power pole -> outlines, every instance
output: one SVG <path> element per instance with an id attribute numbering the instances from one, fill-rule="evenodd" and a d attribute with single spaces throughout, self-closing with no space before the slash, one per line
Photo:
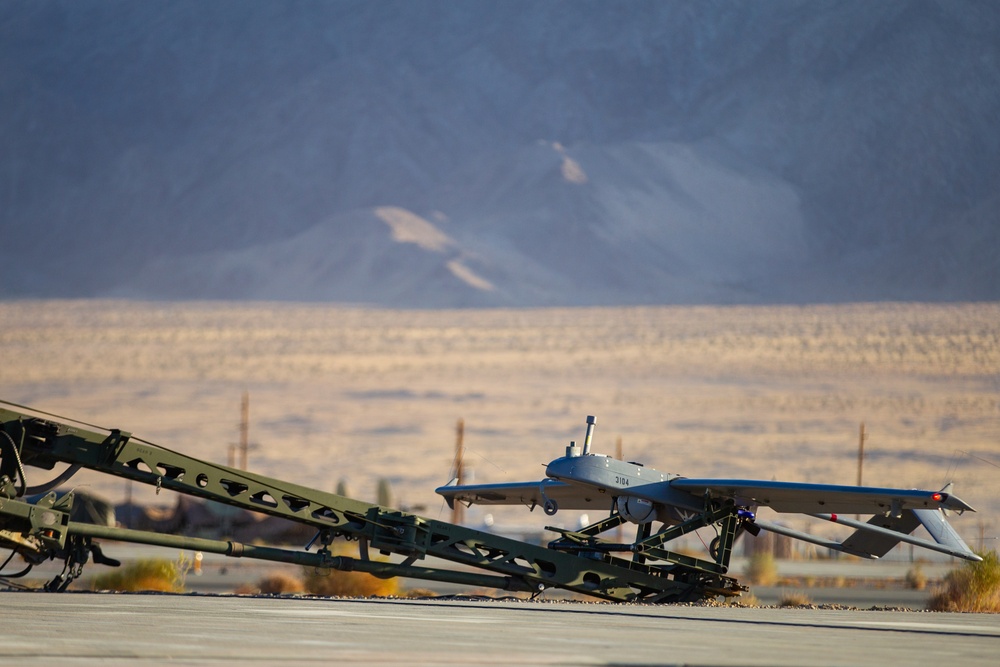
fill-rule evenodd
<path id="1" fill-rule="evenodd" d="M 866 438 L 865 425 L 862 421 L 860 425 L 857 472 L 857 487 L 862 485 L 864 449 L 864 443 Z"/>
<path id="2" fill-rule="evenodd" d="M 619 435 L 616 439 L 616 459 L 620 461 L 624 461 L 623 450 L 623 444 L 622 437 Z M 623 525 L 618 525 L 616 532 L 616 541 L 620 543 L 624 541 L 624 534 Z"/>
<path id="3" fill-rule="evenodd" d="M 856 485 L 860 487 L 862 484 L 863 475 L 864 443 L 866 438 L 865 425 L 863 421 L 860 425 L 858 452 L 857 475 Z M 860 521 L 860 515 L 856 515 L 856 520 Z"/>
<path id="4" fill-rule="evenodd" d="M 459 418 L 456 428 L 456 450 L 454 464 L 455 474 L 458 485 L 462 485 L 464 480 L 464 420 Z M 460 501 L 456 500 L 453 505 L 452 518 L 451 523 L 455 525 L 461 525 L 464 519 L 464 506 Z"/>
<path id="5" fill-rule="evenodd" d="M 241 405 L 240 440 L 239 447 L 241 459 L 240 469 L 247 470 L 248 462 L 248 450 L 249 444 L 248 439 L 249 417 L 249 396 L 248 391 L 244 391 L 242 396 Z"/>

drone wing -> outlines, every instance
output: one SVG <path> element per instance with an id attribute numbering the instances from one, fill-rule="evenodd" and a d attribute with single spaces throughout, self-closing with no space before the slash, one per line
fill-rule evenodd
<path id="1" fill-rule="evenodd" d="M 738 504 L 769 507 L 778 513 L 837 513 L 866 514 L 892 512 L 897 513 L 904 509 L 942 509 L 960 511 L 975 510 L 956 496 L 943 492 L 886 488 L 753 480 L 676 478 L 669 483 L 671 487 L 699 496 L 709 495 L 716 498 L 731 498 Z"/>
<path id="2" fill-rule="evenodd" d="M 545 479 L 540 481 L 490 484 L 457 485 L 454 480 L 450 483 L 435 490 L 438 494 L 443 496 L 451 508 L 456 501 L 469 504 L 500 505 L 524 505 L 532 509 L 538 505 L 544 505 L 547 500 L 555 502 L 560 509 L 610 509 L 612 499 L 594 489 L 550 479 Z"/>
<path id="3" fill-rule="evenodd" d="M 967 503 L 947 492 L 950 488 L 937 492 L 932 491 L 750 480 L 692 479 L 679 478 L 669 482 L 671 487 L 699 496 L 732 499 L 739 505 L 754 506 L 767 506 L 780 513 L 800 513 L 854 528 L 854 532 L 840 543 L 758 519 L 753 522 L 756 527 L 839 551 L 867 558 L 881 558 L 900 541 L 972 561 L 978 561 L 982 558 L 973 552 L 946 520 L 944 510 L 975 511 Z M 922 524 L 934 540 L 934 542 L 909 535 Z M 873 515 L 865 524 L 839 514 L 860 514 Z"/>

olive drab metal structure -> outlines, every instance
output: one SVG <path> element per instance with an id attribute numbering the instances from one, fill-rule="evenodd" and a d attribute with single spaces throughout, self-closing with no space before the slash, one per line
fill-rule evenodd
<path id="1" fill-rule="evenodd" d="M 406 577 L 537 594 L 552 587 L 616 602 L 667 603 L 737 595 L 746 589 L 727 574 L 733 543 L 745 520 L 736 505 L 707 498 L 703 509 L 684 522 L 654 535 L 646 534 L 633 545 L 608 545 L 594 536 L 625 521 L 619 513 L 580 530 L 553 529 L 562 535 L 548 546 L 535 545 L 193 458 L 134 436 L 122 429 L 105 429 L 0 401 L 0 545 L 19 553 L 28 564 L 22 575 L 34 565 L 54 558 L 64 561 L 64 570 L 45 586 L 50 591 L 64 590 L 88 562 L 112 567 L 118 563 L 102 551 L 99 539 L 149 544 L 348 571 L 364 571 L 380 577 Z M 52 490 L 82 468 L 112 475 L 168 490 L 302 523 L 316 530 L 314 538 L 300 549 L 254 545 L 71 521 L 74 493 L 59 496 Z M 670 540 L 704 526 L 715 526 L 719 533 L 710 560 L 673 553 L 664 547 Z M 360 542 L 359 558 L 333 555 L 329 547 L 338 538 Z M 429 557 L 463 566 L 463 570 L 429 567 L 420 563 Z M 35 479 L 61 465 L 69 466 L 52 480 L 33 487 Z M 370 559 L 372 550 L 401 560 L 386 562 Z M 25 499 L 32 493 L 46 494 L 32 504 Z"/>

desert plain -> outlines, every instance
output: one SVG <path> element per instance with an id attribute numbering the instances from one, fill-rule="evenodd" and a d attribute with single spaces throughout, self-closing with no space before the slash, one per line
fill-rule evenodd
<path id="1" fill-rule="evenodd" d="M 479 483 L 542 479 L 544 463 L 562 454 L 571 440 L 582 442 L 587 415 L 597 416 L 594 450 L 614 455 L 619 440 L 626 459 L 687 476 L 771 479 L 846 484 L 857 482 L 859 427 L 865 428 L 864 485 L 938 489 L 953 481 L 955 492 L 979 511 L 952 518 L 952 523 L 974 549 L 996 549 L 1000 511 L 1000 303 L 947 304 L 879 303 L 802 306 L 733 306 L 459 310 L 390 310 L 320 304 L 71 300 L 0 302 L 0 399 L 99 426 L 120 428 L 164 447 L 225 464 L 239 438 L 241 395 L 249 395 L 249 469 L 331 492 L 343 481 L 352 497 L 374 502 L 380 480 L 390 480 L 395 504 L 446 521 L 451 513 L 433 490 L 452 476 L 458 420 L 463 420 L 466 472 Z M 123 480 L 81 471 L 71 482 L 120 503 L 127 491 Z M 554 519 L 519 507 L 490 510 L 495 525 L 550 525 Z M 130 491 L 138 502 L 170 505 L 169 493 L 136 487 Z M 823 533 L 814 520 L 790 518 L 789 524 Z M 28 469 L 31 484 L 47 481 L 52 472 Z M 468 513 L 469 522 L 483 520 L 483 511 Z"/>

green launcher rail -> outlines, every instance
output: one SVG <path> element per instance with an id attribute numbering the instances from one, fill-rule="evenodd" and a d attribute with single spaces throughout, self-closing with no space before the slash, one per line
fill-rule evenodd
<path id="1" fill-rule="evenodd" d="M 88 561 L 113 565 L 94 540 L 103 539 L 184 548 L 239 557 L 366 572 L 382 577 L 400 576 L 536 594 L 552 587 L 616 602 L 676 602 L 737 595 L 745 589 L 725 574 L 735 527 L 735 509 L 712 507 L 695 521 L 700 525 L 720 524 L 726 545 L 714 563 L 674 554 L 661 547 L 662 537 L 646 543 L 644 552 L 624 559 L 586 533 L 567 533 L 548 548 L 372 504 L 190 457 L 138 438 L 126 431 L 96 427 L 0 401 L 0 545 L 20 553 L 30 565 L 53 559 L 66 560 L 65 572 L 47 585 L 48 590 L 63 590 Z M 71 522 L 72 492 L 60 497 L 50 491 L 82 467 L 168 490 L 306 524 L 316 530 L 316 537 L 301 550 L 262 546 Z M 65 471 L 46 484 L 30 486 L 25 471 L 36 468 L 53 471 L 58 464 L 69 464 Z M 333 555 L 328 548 L 336 538 L 359 540 L 360 559 Z M 424 567 L 415 564 L 428 556 L 484 571 L 483 573 Z M 375 561 L 368 558 L 369 549 L 403 558 L 399 563 Z M 33 505 L 25 500 L 26 495 L 49 492 Z"/>

